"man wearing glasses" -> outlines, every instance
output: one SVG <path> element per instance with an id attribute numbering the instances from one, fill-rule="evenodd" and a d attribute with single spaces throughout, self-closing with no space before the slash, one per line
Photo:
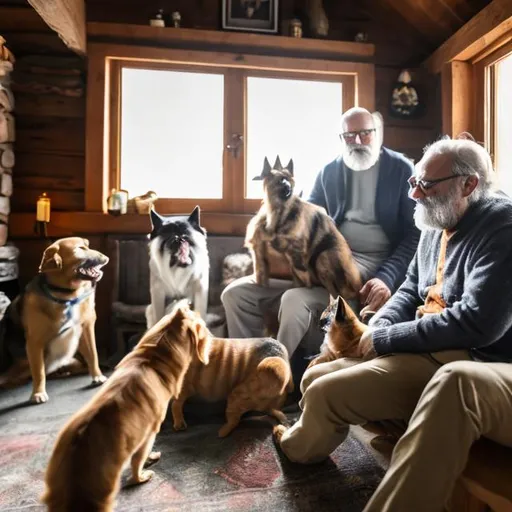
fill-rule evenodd
<path id="1" fill-rule="evenodd" d="M 362 307 L 362 314 L 377 311 L 389 298 L 403 280 L 409 263 L 417 247 L 419 233 L 414 224 L 413 215 L 414 202 L 408 197 L 408 180 L 412 173 L 412 163 L 402 155 L 382 147 L 382 118 L 361 108 L 352 108 L 342 115 L 340 133 L 341 155 L 319 172 L 308 200 L 324 208 L 347 240 L 365 283 L 360 292 L 359 300 L 353 306 L 358 313 Z M 300 344 L 308 355 L 317 354 L 324 336 L 317 325 L 318 317 L 329 302 L 329 293 L 323 287 L 293 288 L 289 266 L 284 262 L 276 260 L 271 262 L 271 279 L 268 287 L 257 286 L 252 275 L 235 281 L 223 292 L 222 299 L 226 312 L 229 337 L 240 338 L 263 336 L 264 310 L 278 313 L 279 325 L 277 339 L 287 347 L 290 358 Z"/>
<path id="2" fill-rule="evenodd" d="M 407 428 L 394 450 L 389 470 L 364 512 L 408 511 L 427 512 L 443 510 L 457 479 L 464 469 L 471 445 L 481 436 L 512 447 L 512 238 L 512 200 L 492 191 L 493 170 L 489 153 L 473 140 L 444 138 L 428 147 L 409 182 L 411 198 L 416 202 L 414 220 L 422 230 L 418 249 L 401 287 L 374 317 L 355 350 L 333 362 L 320 364 L 307 370 L 301 383 L 303 412 L 299 421 L 282 435 L 280 446 L 290 459 L 305 463 L 325 459 L 346 437 L 349 426 L 370 421 L 398 420 Z"/>

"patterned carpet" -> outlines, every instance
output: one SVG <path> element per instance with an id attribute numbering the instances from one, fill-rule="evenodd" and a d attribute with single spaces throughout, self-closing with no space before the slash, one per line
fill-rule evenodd
<path id="1" fill-rule="evenodd" d="M 185 415 L 190 429 L 184 432 L 174 432 L 168 417 L 154 447 L 162 452 L 162 460 L 154 467 L 155 475 L 149 483 L 140 486 L 122 489 L 118 496 L 116 510 L 125 511 L 250 512 L 333 511 L 360 512 L 384 474 L 384 466 L 364 441 L 359 429 L 354 429 L 348 439 L 327 462 L 311 466 L 296 465 L 281 457 L 271 438 L 270 420 L 265 417 L 249 417 L 226 439 L 218 439 L 217 431 L 222 422 L 222 406 L 197 404 L 185 406 Z M 89 376 L 80 376 L 48 382 L 50 400 L 46 405 L 28 406 L 26 401 L 30 393 L 30 385 L 0 393 L 0 510 L 45 510 L 38 500 L 43 490 L 43 474 L 57 433 L 70 414 L 93 395 L 96 390 L 88 388 Z M 290 417 L 297 417 L 296 408 L 292 407 Z M 125 470 L 123 481 L 129 476 Z"/>

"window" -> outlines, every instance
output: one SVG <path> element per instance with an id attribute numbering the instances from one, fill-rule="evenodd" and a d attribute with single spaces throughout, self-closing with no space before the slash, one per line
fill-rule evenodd
<path id="1" fill-rule="evenodd" d="M 339 154 L 339 134 L 340 115 L 343 111 L 342 90 L 343 84 L 338 82 L 267 78 L 248 76 L 247 81 L 247 150 L 246 173 L 246 197 L 253 199 L 262 197 L 262 181 L 252 181 L 253 177 L 260 174 L 264 157 L 268 157 L 272 165 L 277 155 L 285 166 L 291 157 L 294 162 L 294 173 L 297 191 L 309 189 L 318 171 Z"/>
<path id="2" fill-rule="evenodd" d="M 215 73 L 201 73 L 124 67 L 122 71 L 121 84 L 120 172 L 120 187 L 129 190 L 131 195 L 141 195 L 152 189 L 157 190 L 160 197 L 175 198 L 222 199 L 222 164 L 224 121 L 224 75 Z"/>
<path id="3" fill-rule="evenodd" d="M 511 89 L 512 79 L 512 53 L 494 64 L 494 83 L 495 89 L 494 102 L 495 106 L 494 127 L 494 162 L 500 186 L 502 190 L 512 197 L 512 161 L 510 157 L 510 145 L 512 141 L 512 93 Z"/>
<path id="4" fill-rule="evenodd" d="M 298 191 L 307 191 L 320 168 L 336 157 L 339 151 L 339 120 L 343 111 L 359 103 L 372 109 L 374 98 L 373 64 L 172 49 L 95 44 L 90 46 L 87 127 L 86 186 L 86 210 L 104 211 L 105 200 L 111 188 L 125 188 L 132 197 L 154 189 L 159 198 L 157 209 L 163 213 L 182 213 L 190 211 L 199 203 L 204 213 L 215 214 L 220 223 L 226 220 L 217 214 L 253 214 L 261 204 L 262 184 L 251 179 L 261 172 L 265 155 L 272 164 L 279 153 L 283 165 L 293 158 Z M 97 110 L 100 105 L 103 118 L 102 129 L 91 129 L 101 125 Z M 103 168 L 103 180 L 98 180 L 97 167 Z M 242 218 L 233 221 L 238 231 Z M 230 229 L 228 223 L 223 225 L 224 232 Z"/>
<path id="5" fill-rule="evenodd" d="M 489 52 L 476 63 L 476 77 L 479 87 L 477 95 L 477 108 L 485 107 L 476 116 L 477 122 L 482 124 L 481 129 L 476 132 L 484 137 L 485 144 L 493 159 L 493 163 L 497 176 L 498 185 L 501 190 L 512 197 L 512 162 L 508 156 L 510 149 L 510 142 L 512 138 L 512 118 L 509 114 L 512 110 L 512 94 L 510 87 L 512 80 L 512 44 L 501 46 L 494 51 Z"/>

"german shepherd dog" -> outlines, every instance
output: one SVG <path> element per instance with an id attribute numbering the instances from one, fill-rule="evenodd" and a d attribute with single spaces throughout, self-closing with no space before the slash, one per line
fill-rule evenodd
<path id="1" fill-rule="evenodd" d="M 153 475 L 153 471 L 143 469 L 145 464 L 155 462 L 160 459 L 160 452 L 151 452 L 154 440 L 166 415 L 169 399 L 179 395 L 185 374 L 193 360 L 208 364 L 209 340 L 204 322 L 197 313 L 190 310 L 185 299 L 176 303 L 174 309 L 146 333 L 134 349 L 120 362 L 107 382 L 93 398 L 83 408 L 76 412 L 59 433 L 46 473 L 46 491 L 42 499 L 48 506 L 50 512 L 75 511 L 111 511 L 119 486 L 120 475 L 124 465 L 130 458 L 132 475 L 129 484 L 146 483 Z"/>
<path id="2" fill-rule="evenodd" d="M 2 321 L 2 358 L 9 369 L 0 379 L 0 385 L 7 386 L 22 383 L 32 376 L 33 388 L 30 401 L 37 404 L 46 402 L 48 398 L 46 391 L 46 376 L 64 367 L 71 372 L 84 367 L 73 357 L 77 351 L 84 358 L 95 385 L 103 383 L 106 379 L 99 368 L 94 329 L 96 320 L 95 303 L 95 286 L 104 274 L 100 269 L 109 262 L 108 257 L 89 247 L 89 240 L 78 237 L 58 239 L 45 250 L 39 268 L 39 273 L 9 307 Z"/>
<path id="3" fill-rule="evenodd" d="M 360 273 L 353 259 L 351 251 L 346 241 L 323 208 L 308 202 L 293 194 L 294 184 L 292 159 L 284 169 L 278 156 L 272 169 L 266 157 L 262 173 L 254 180 L 263 180 L 264 196 L 260 209 L 248 224 L 245 242 L 253 257 L 256 281 L 259 285 L 267 286 L 269 277 L 268 251 L 274 250 L 285 255 L 290 265 L 294 280 L 298 286 L 311 287 L 317 285 L 325 287 L 331 296 L 336 297 L 340 294 L 349 299 L 356 298 L 362 285 Z"/>
<path id="4" fill-rule="evenodd" d="M 181 392 L 173 402 L 171 407 L 175 430 L 183 430 L 187 427 L 183 415 L 183 404 L 189 397 L 197 396 L 212 402 L 227 399 L 226 422 L 219 430 L 219 437 L 225 437 L 237 426 L 242 415 L 249 411 L 265 412 L 274 417 L 281 423 L 287 423 L 286 417 L 279 409 L 283 406 L 287 393 L 293 391 L 293 382 L 286 348 L 277 341 L 271 338 L 239 339 L 215 338 L 208 332 L 210 340 L 209 363 L 206 367 L 198 358 L 194 359 L 186 375 Z"/>
<path id="5" fill-rule="evenodd" d="M 358 348 L 360 339 L 363 334 L 368 328 L 357 316 L 346 301 L 339 296 L 335 299 L 331 299 L 330 303 L 321 315 L 319 322 L 319 326 L 326 334 L 322 345 L 320 354 L 309 363 L 308 368 L 317 364 L 331 361 L 343 357 L 356 358 L 361 357 Z"/>
<path id="6" fill-rule="evenodd" d="M 193 309 L 199 312 L 204 320 L 206 318 L 209 282 L 209 258 L 206 241 L 206 231 L 200 224 L 200 209 L 197 205 L 189 216 L 166 216 L 160 215 L 152 209 L 150 215 L 153 229 L 149 236 L 150 240 L 149 247 L 150 287 L 151 303 L 147 308 L 146 313 L 147 329 L 151 328 L 155 324 L 172 308 L 175 301 L 186 298 L 193 304 Z"/>

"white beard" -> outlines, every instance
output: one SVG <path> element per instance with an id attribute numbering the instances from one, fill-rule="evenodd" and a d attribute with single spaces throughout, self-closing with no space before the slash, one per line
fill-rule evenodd
<path id="1" fill-rule="evenodd" d="M 380 145 L 376 144 L 367 146 L 356 144 L 345 144 L 343 150 L 343 161 L 348 167 L 354 171 L 362 171 L 370 169 L 371 167 L 375 165 L 379 158 L 380 152 Z"/>
<path id="2" fill-rule="evenodd" d="M 456 225 L 460 219 L 460 215 L 456 211 L 454 206 L 458 197 L 457 191 L 455 188 L 447 195 L 442 197 L 438 196 L 431 197 L 427 197 L 416 202 L 414 214 L 414 221 L 419 230 L 432 229 L 438 230 L 451 229 Z"/>

